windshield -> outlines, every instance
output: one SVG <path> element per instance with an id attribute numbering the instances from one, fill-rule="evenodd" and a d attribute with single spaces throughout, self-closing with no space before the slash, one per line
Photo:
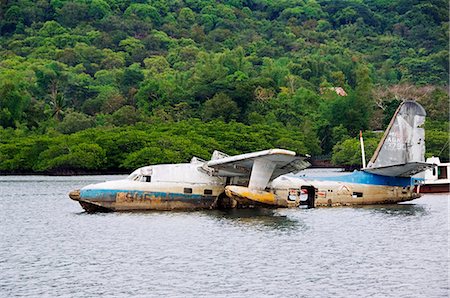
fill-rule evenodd
<path id="1" fill-rule="evenodd" d="M 128 180 L 135 181 L 147 182 L 151 182 L 151 177 L 153 172 L 151 168 L 149 167 L 143 167 L 145 168 L 140 168 L 131 173 L 126 179 Z"/>
<path id="2" fill-rule="evenodd" d="M 129 175 L 126 179 L 129 180 L 137 180 L 137 178 L 140 174 L 140 170 L 138 169 L 136 170 Z"/>

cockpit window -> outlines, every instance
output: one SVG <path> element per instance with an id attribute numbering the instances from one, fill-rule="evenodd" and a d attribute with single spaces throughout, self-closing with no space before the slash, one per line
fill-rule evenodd
<path id="1" fill-rule="evenodd" d="M 151 182 L 151 176 L 146 176 L 138 174 L 132 174 L 127 177 L 128 180 L 144 182 Z"/>
<path id="2" fill-rule="evenodd" d="M 129 180 L 137 180 L 135 179 L 139 176 L 137 175 L 139 174 L 134 173 L 130 174 L 127 178 Z"/>
<path id="3" fill-rule="evenodd" d="M 151 182 L 151 176 L 153 175 L 153 171 L 152 167 L 148 166 L 146 167 L 144 167 L 137 169 L 128 176 L 127 179 L 132 181 L 147 182 Z"/>

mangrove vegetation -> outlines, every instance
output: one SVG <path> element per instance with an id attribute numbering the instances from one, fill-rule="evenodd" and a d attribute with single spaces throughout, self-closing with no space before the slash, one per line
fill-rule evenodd
<path id="1" fill-rule="evenodd" d="M 367 156 L 373 151 L 397 106 L 404 99 L 418 100 L 427 110 L 426 134 L 427 156 L 434 155 L 448 161 L 449 115 L 448 75 L 449 71 L 449 17 L 448 0 L 227 0 L 1 0 L 0 6 L 0 173 L 32 173 L 120 172 L 155 163 L 188 162 L 193 155 L 208 159 L 214 149 L 234 154 L 277 147 L 331 159 L 334 164 L 352 166 L 361 164 L 358 143 L 359 130 L 364 130 Z"/>

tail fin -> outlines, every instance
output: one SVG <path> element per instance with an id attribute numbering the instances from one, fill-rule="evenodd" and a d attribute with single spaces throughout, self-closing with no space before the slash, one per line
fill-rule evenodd
<path id="1" fill-rule="evenodd" d="M 428 168 L 430 165 L 424 162 L 425 158 L 425 132 L 422 126 L 425 121 L 426 113 L 423 107 L 415 101 L 405 101 L 398 107 L 373 156 L 364 171 L 379 175 L 392 176 L 409 177 Z"/>

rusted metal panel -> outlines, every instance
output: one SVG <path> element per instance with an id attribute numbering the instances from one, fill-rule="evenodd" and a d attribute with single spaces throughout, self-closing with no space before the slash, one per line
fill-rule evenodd
<path id="1" fill-rule="evenodd" d="M 158 193 L 146 193 L 142 195 L 118 192 L 116 198 L 116 200 L 112 207 L 116 210 L 188 210 L 211 209 L 216 199 L 216 196 L 204 196 L 196 195 L 190 196 L 182 194 Z"/>
<path id="2" fill-rule="evenodd" d="M 359 205 L 382 204 L 402 202 L 412 200 L 418 197 L 418 195 L 414 193 L 412 189 L 405 189 L 401 187 L 371 186 L 359 184 L 347 184 L 348 191 L 342 191 L 342 189 L 330 189 L 334 192 L 328 192 L 326 197 L 318 197 L 315 203 L 318 206 L 342 206 Z"/>
<path id="3" fill-rule="evenodd" d="M 271 207 L 286 207 L 285 200 L 278 200 L 279 197 L 273 193 L 264 191 L 257 190 L 253 190 L 247 187 L 237 186 L 230 186 L 225 187 L 225 192 L 227 196 L 232 198 L 239 202 L 242 205 L 249 205 Z"/>

